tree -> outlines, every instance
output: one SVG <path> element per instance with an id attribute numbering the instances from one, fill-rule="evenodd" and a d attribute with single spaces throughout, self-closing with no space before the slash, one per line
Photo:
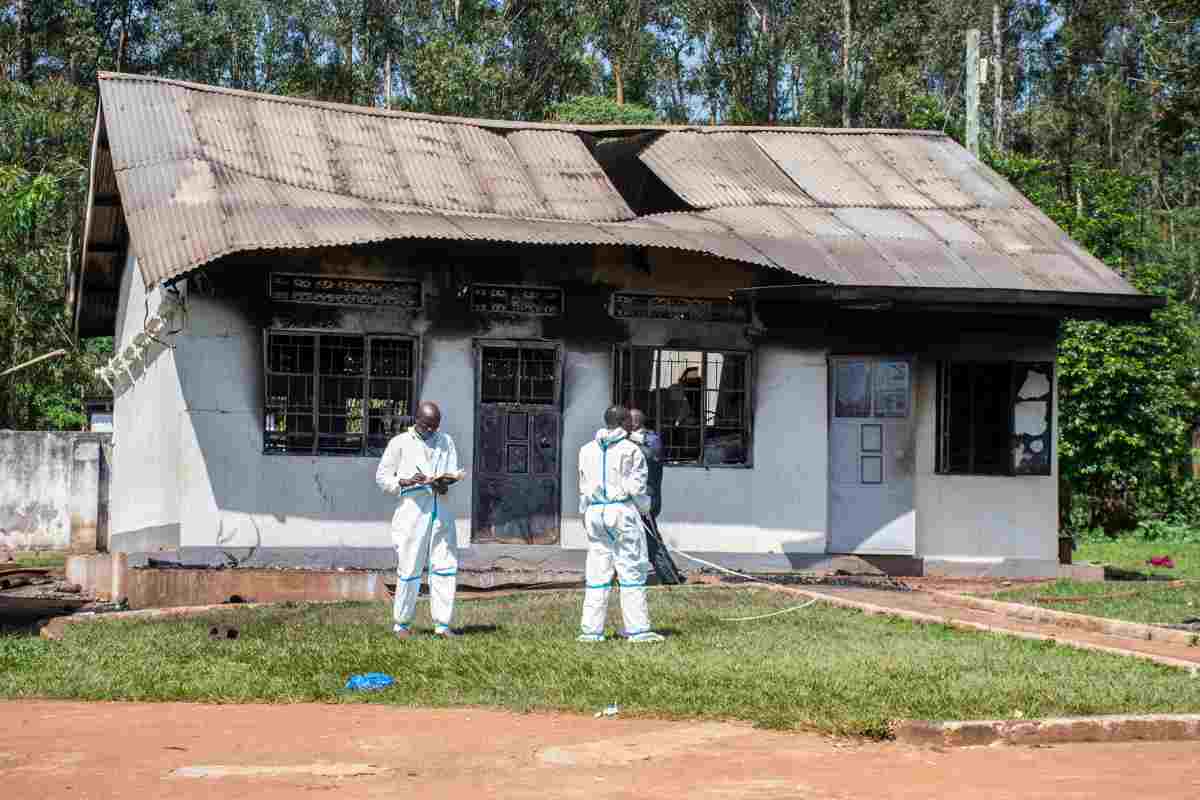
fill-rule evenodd
<path id="1" fill-rule="evenodd" d="M 92 384 L 91 374 L 105 345 L 101 343 L 91 352 L 77 348 L 71 337 L 71 320 L 62 302 L 64 265 L 74 241 L 73 226 L 79 216 L 86 172 L 83 166 L 94 105 L 91 95 L 57 79 L 33 85 L 0 80 L 0 372 L 55 350 L 67 349 L 69 354 L 0 378 L 0 428 L 77 427 L 83 423 L 81 397 Z"/>
<path id="2" fill-rule="evenodd" d="M 607 97 L 581 96 L 551 106 L 547 113 L 547 120 L 578 124 L 652 125 L 659 122 L 653 110 L 636 104 L 621 104 Z"/>
<path id="3" fill-rule="evenodd" d="M 648 36 L 646 29 L 648 20 L 649 4 L 647 0 L 601 0 L 596 3 L 593 11 L 591 37 L 597 47 L 610 64 L 616 91 L 616 105 L 625 105 L 625 80 L 630 71 L 639 64 L 642 47 Z"/>

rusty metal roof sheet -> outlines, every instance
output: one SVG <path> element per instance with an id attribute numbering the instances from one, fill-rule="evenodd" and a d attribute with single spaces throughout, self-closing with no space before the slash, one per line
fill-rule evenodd
<path id="1" fill-rule="evenodd" d="M 223 255 L 257 249 L 329 246 L 413 238 L 676 248 L 790 271 L 813 281 L 850 286 L 1022 289 L 1137 294 L 1121 277 L 1085 252 L 1010 186 L 946 137 L 923 133 L 840 131 L 543 125 L 438 118 L 239 92 L 143 77 L 104 74 L 99 116 L 112 156 L 94 159 L 97 185 L 115 183 L 130 241 L 147 284 L 172 280 Z M 615 161 L 639 159 L 691 210 L 636 217 L 611 181 L 589 147 L 597 131 L 636 137 L 636 146 L 611 148 Z M 89 242 L 115 235 L 116 217 L 107 211 L 94 215 Z"/>
<path id="2" fill-rule="evenodd" d="M 789 177 L 822 207 L 847 206 L 871 206 L 884 204 L 877 189 L 866 181 L 860 173 L 847 163 L 829 141 L 829 137 L 815 134 L 797 134 L 773 132 L 753 134 L 753 139 Z"/>
<path id="3" fill-rule="evenodd" d="M 597 221 L 613 221 L 632 218 L 634 214 L 613 186 L 608 177 L 578 135 L 566 132 L 529 130 L 509 133 L 506 137 L 518 159 L 525 167 L 538 191 L 545 198 L 550 214 L 540 215 L 561 219 Z"/>
<path id="4" fill-rule="evenodd" d="M 639 158 L 673 191 L 687 203 L 696 208 L 748 205 L 773 205 L 812 206 L 816 203 L 771 161 L 756 144 L 750 134 L 738 132 L 712 133 L 670 132 L 664 134 L 640 153 Z"/>

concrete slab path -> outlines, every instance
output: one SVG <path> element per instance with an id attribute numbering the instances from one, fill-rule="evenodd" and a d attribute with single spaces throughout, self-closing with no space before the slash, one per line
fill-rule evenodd
<path id="1" fill-rule="evenodd" d="M 16 798 L 205 798 L 279 800 L 301 797 L 357 798 L 581 798 L 658 797 L 829 800 L 924 800 L 968 796 L 1005 799 L 1153 797 L 1160 800 L 1200 797 L 1200 749 L 1192 742 L 941 749 L 761 731 L 739 724 L 589 718 L 558 715 L 522 715 L 476 709 L 420 710 L 368 705 L 215 706 L 186 704 L 134 704 L 23 701 L 0 703 L 0 796 Z"/>

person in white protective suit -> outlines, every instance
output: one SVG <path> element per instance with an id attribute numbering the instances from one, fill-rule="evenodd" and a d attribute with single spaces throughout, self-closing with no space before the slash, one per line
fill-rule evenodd
<path id="1" fill-rule="evenodd" d="M 391 525 L 392 540 L 397 551 L 397 580 L 393 611 L 395 636 L 402 639 L 409 638 L 423 572 L 428 564 L 431 610 L 435 635 L 446 638 L 459 636 L 451 627 L 454 604 L 458 558 L 454 519 L 443 512 L 441 499 L 452 483 L 466 476 L 459 468 L 454 442 L 448 434 L 440 432 L 441 414 L 436 403 L 420 403 L 413 425 L 391 439 L 377 468 L 376 483 L 387 494 L 399 496 Z"/>
<path id="2" fill-rule="evenodd" d="M 580 511 L 583 515 L 589 544 L 586 565 L 586 585 L 579 642 L 603 642 L 610 587 L 614 570 L 618 578 L 625 637 L 634 642 L 656 642 L 664 640 L 662 636 L 652 631 L 647 608 L 645 585 L 649 567 L 641 514 L 649 512 L 651 500 L 647 492 L 647 462 L 640 449 L 630 441 L 626 429 L 627 409 L 616 405 L 605 412 L 605 428 L 598 431 L 595 438 L 581 448 L 579 456 Z"/>

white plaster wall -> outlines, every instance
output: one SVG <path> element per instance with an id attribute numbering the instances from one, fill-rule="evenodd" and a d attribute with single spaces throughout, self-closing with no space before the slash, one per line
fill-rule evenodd
<path id="1" fill-rule="evenodd" d="M 146 363 L 142 371 L 134 370 L 135 380 L 117 391 L 114 397 L 110 507 L 110 534 L 118 548 L 120 535 L 146 529 L 179 524 L 180 518 L 179 494 L 177 490 L 179 422 L 184 403 L 176 373 L 174 351 L 152 343 L 147 351 Z M 155 292 L 148 298 L 136 260 L 132 255 L 128 258 L 122 277 L 114 348 L 120 354 L 142 328 L 148 313 L 154 315 L 161 297 Z"/>
<path id="2" fill-rule="evenodd" d="M 453 515 L 459 546 L 464 548 L 471 542 L 471 510 L 473 494 L 474 423 L 475 352 L 471 341 L 466 338 L 449 339 L 428 337 L 423 342 L 424 376 L 419 396 L 439 403 L 443 416 L 442 430 L 453 438 L 458 456 L 460 468 L 468 471 L 466 480 L 455 486 L 444 498 L 439 509 Z"/>
<path id="3" fill-rule="evenodd" d="M 984 564 L 1027 559 L 1057 561 L 1058 470 L 1058 441 L 1053 444 L 1051 476 L 940 475 L 935 472 L 936 390 L 936 363 L 929 361 L 917 365 L 917 456 L 915 494 L 917 514 L 917 554 L 931 560 Z M 1049 337 L 1033 341 L 1016 338 L 1006 343 L 993 337 L 989 340 L 968 339 L 959 343 L 954 357 L 964 360 L 993 361 L 1055 361 L 1055 344 Z M 1056 398 L 1053 407 L 1053 426 L 1057 438 L 1058 409 Z M 1057 375 L 1055 371 L 1055 395 L 1057 399 Z"/>
<path id="4" fill-rule="evenodd" d="M 185 331 L 173 339 L 176 349 L 157 352 L 134 386 L 119 393 L 115 401 L 111 515 L 113 536 L 161 525 L 179 525 L 183 546 L 230 548 L 359 548 L 391 546 L 388 525 L 394 503 L 373 485 L 377 459 L 264 455 L 262 451 L 262 329 L 229 303 L 191 294 Z M 828 506 L 827 351 L 764 346 L 755 349 L 754 468 L 667 467 L 664 478 L 663 533 L 674 547 L 696 551 L 820 554 L 825 550 Z M 1057 482 L 1055 477 L 941 476 L 933 472 L 935 366 L 932 358 L 918 363 L 916 500 L 919 556 L 950 559 L 1054 559 L 1056 547 Z M 577 510 L 577 451 L 599 427 L 612 390 L 611 354 L 604 349 L 565 352 L 562 458 L 562 546 L 572 549 L 586 546 Z M 445 430 L 455 438 L 462 464 L 470 474 L 473 464 L 475 355 L 469 336 L 423 338 L 420 396 L 437 400 L 443 408 Z M 998 347 L 994 336 L 956 344 L 955 358 L 1053 360 L 1054 343 L 1046 338 Z M 134 263 L 125 272 L 119 320 L 119 348 L 142 326 L 145 294 Z M 469 479 L 451 493 L 444 506 L 454 518 L 461 546 L 469 543 L 473 480 Z M 529 326 L 515 325 L 492 334 L 522 339 L 537 335 Z"/>
<path id="5" fill-rule="evenodd" d="M 561 544 L 568 548 L 586 548 L 587 540 L 579 510 L 578 454 L 581 447 L 593 438 L 599 428 L 604 427 L 603 416 L 612 401 L 612 352 L 566 352 L 563 373 L 564 385 L 562 432 L 562 489 Z"/>
<path id="6" fill-rule="evenodd" d="M 178 380 L 188 400 L 180 433 L 180 465 L 178 491 L 184 509 L 180 544 L 189 547 L 222 547 L 238 553 L 249 547 L 292 547 L 351 548 L 391 546 L 388 523 L 395 502 L 380 492 L 373 482 L 378 458 L 264 455 L 261 413 L 263 392 L 262 330 L 228 303 L 194 294 L 189 299 L 187 332 L 179 338 L 177 353 Z"/>
<path id="7" fill-rule="evenodd" d="M 70 545 L 71 523 L 71 479 L 74 443 L 70 434 L 50 432 L 1 430 L 0 435 L 0 553 L 7 549 L 65 549 Z"/>
<path id="8" fill-rule="evenodd" d="M 187 400 L 177 432 L 177 482 L 159 475 L 159 485 L 176 487 L 183 547 L 220 547 L 239 553 L 249 548 L 357 548 L 390 546 L 389 520 L 394 503 L 373 485 L 377 459 L 263 455 L 260 413 L 262 389 L 261 330 L 228 304 L 194 294 L 189 298 L 187 331 L 176 339 L 177 382 Z M 755 355 L 755 465 L 752 469 L 675 467 L 665 470 L 662 528 L 670 543 L 683 549 L 710 551 L 822 553 L 825 545 L 827 451 L 824 352 L 763 348 Z M 562 545 L 571 549 L 586 545 L 577 509 L 577 451 L 599 426 L 610 399 L 612 377 L 609 351 L 565 353 L 562 473 Z M 474 452 L 474 350 L 470 338 L 426 337 L 422 343 L 423 365 L 420 395 L 442 404 L 445 431 L 454 437 L 462 463 L 470 474 Z M 444 507 L 454 518 L 461 547 L 470 543 L 473 479 L 452 490 Z M 493 334 L 525 339 L 532 332 L 516 327 Z"/>
<path id="9" fill-rule="evenodd" d="M 828 442 L 826 416 L 826 360 L 824 351 L 799 351 L 764 346 L 755 353 L 754 467 L 750 468 L 667 467 L 664 472 L 663 505 L 660 528 L 669 545 L 683 550 L 770 553 L 824 553 L 826 539 Z M 567 547 L 584 547 L 587 543 L 578 517 L 577 449 L 599 429 L 612 386 L 611 359 L 607 354 L 569 354 L 567 400 L 564 417 L 563 544 Z"/>

